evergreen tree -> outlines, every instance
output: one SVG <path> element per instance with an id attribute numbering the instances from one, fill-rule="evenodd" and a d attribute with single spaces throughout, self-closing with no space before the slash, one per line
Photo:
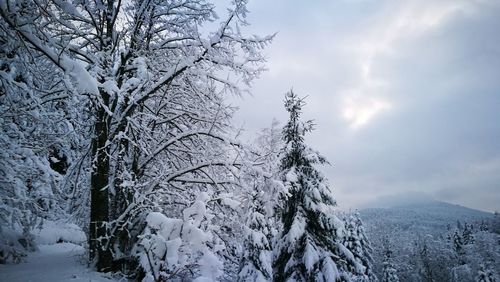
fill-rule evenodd
<path id="1" fill-rule="evenodd" d="M 494 214 L 494 216 L 490 224 L 490 228 L 493 233 L 500 234 L 500 213 L 497 211 L 495 211 Z"/>
<path id="2" fill-rule="evenodd" d="M 385 246 L 384 254 L 383 269 L 383 273 L 382 282 L 399 282 L 399 278 L 397 274 L 397 270 L 395 268 L 393 264 L 392 257 L 393 251 L 392 253 L 391 247 L 388 242 L 388 238 L 386 238 L 387 245 L 386 243 Z"/>
<path id="3" fill-rule="evenodd" d="M 429 248 L 426 239 L 421 240 L 423 241 L 418 241 L 416 244 L 418 248 L 418 251 L 421 265 L 420 268 L 421 275 L 424 279 L 426 281 L 436 281 L 435 276 L 432 265 L 432 261 Z"/>
<path id="4" fill-rule="evenodd" d="M 456 253 L 460 255 L 461 254 L 463 253 L 463 240 L 461 236 L 458 232 L 459 231 L 455 231 L 454 235 L 453 236 L 453 248 Z"/>
<path id="5" fill-rule="evenodd" d="M 473 226 L 471 223 L 470 225 L 466 223 L 464 225 L 463 233 L 462 231 L 463 244 L 465 245 L 472 244 L 474 243 Z"/>
<path id="6" fill-rule="evenodd" d="M 482 220 L 480 224 L 479 229 L 481 231 L 488 231 L 488 226 L 485 220 Z"/>
<path id="7" fill-rule="evenodd" d="M 460 264 L 465 264 L 463 256 L 465 255 L 464 245 L 463 243 L 463 239 L 458 230 L 454 232 L 452 246 L 460 262 Z"/>
<path id="8" fill-rule="evenodd" d="M 287 195 L 284 201 L 283 209 L 278 212 L 284 228 L 278 236 L 275 248 L 275 257 L 273 273 L 275 281 L 348 281 L 352 277 L 359 274 L 357 270 L 363 268 L 355 260 L 353 255 L 343 244 L 345 230 L 343 222 L 336 216 L 333 209 L 336 203 L 326 179 L 322 175 L 313 165 L 318 164 L 327 164 L 326 160 L 316 152 L 307 147 L 304 141 L 304 135 L 313 129 L 312 121 L 300 122 L 300 116 L 304 101 L 291 91 L 286 94 L 285 107 L 289 113 L 290 117 L 283 131 L 283 138 L 285 143 L 280 166 L 281 176 L 287 189 Z"/>
<path id="9" fill-rule="evenodd" d="M 364 267 L 358 271 L 363 274 L 357 279 L 363 281 L 377 281 L 377 277 L 374 275 L 373 270 L 372 264 L 373 260 L 371 254 L 373 250 L 372 249 L 369 241 L 365 234 L 363 224 L 358 212 L 345 217 L 344 220 L 346 227 L 346 236 L 344 242 L 345 246 L 352 252 L 356 261 Z"/>
<path id="10" fill-rule="evenodd" d="M 257 139 L 254 146 L 243 151 L 245 155 L 244 159 L 248 160 L 241 170 L 241 174 L 242 190 L 251 190 L 243 197 L 248 198 L 245 213 L 242 217 L 246 219 L 244 249 L 240 262 L 240 266 L 238 278 L 239 281 L 272 281 L 272 247 L 271 245 L 274 232 L 278 225 L 274 216 L 274 210 L 276 206 L 277 199 L 276 195 L 282 194 L 283 186 L 281 182 L 277 180 L 278 159 L 279 147 L 281 143 L 279 130 L 277 130 L 277 122 L 273 122 L 271 128 L 265 129 Z"/>
<path id="11" fill-rule="evenodd" d="M 261 191 L 255 191 L 252 201 L 253 204 L 250 210 L 246 225 L 248 229 L 246 235 L 244 243 L 245 249 L 243 253 L 238 280 L 241 281 L 271 281 L 272 277 L 272 269 L 271 265 L 272 257 L 272 250 L 268 238 L 270 227 L 266 218 L 265 205 L 262 200 Z"/>
<path id="12" fill-rule="evenodd" d="M 476 280 L 478 282 L 493 282 L 497 281 L 493 272 L 489 268 L 484 266 L 485 265 L 481 265 L 477 275 Z"/>

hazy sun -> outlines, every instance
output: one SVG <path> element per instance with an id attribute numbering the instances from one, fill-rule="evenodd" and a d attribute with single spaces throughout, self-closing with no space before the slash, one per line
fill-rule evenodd
<path id="1" fill-rule="evenodd" d="M 355 101 L 351 98 L 347 98 L 345 102 L 344 108 L 342 113 L 343 117 L 349 124 L 351 128 L 355 129 L 367 124 L 369 122 L 376 116 L 380 113 L 391 108 L 391 104 L 387 101 L 376 99 L 371 99 L 363 101 Z"/>

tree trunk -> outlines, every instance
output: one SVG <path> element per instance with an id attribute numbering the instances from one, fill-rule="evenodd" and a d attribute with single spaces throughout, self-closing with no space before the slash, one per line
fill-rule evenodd
<path id="1" fill-rule="evenodd" d="M 89 240 L 89 249 L 90 261 L 95 263 L 98 271 L 106 271 L 111 269 L 112 263 L 112 256 L 109 249 L 104 249 L 107 239 L 107 225 L 109 221 L 109 191 L 108 187 L 109 181 L 109 148 L 106 144 L 108 137 L 107 115 L 105 111 L 102 107 L 98 107 L 96 117 L 93 140 L 92 141 L 92 161 L 91 184 L 90 213 Z"/>

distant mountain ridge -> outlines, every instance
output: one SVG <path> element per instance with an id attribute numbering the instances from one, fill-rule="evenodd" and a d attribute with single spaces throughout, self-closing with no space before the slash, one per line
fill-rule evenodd
<path id="1" fill-rule="evenodd" d="M 481 231 L 485 228 L 491 228 L 495 218 L 494 214 L 444 202 L 426 199 L 418 199 L 411 201 L 396 201 L 386 202 L 386 207 L 380 208 L 367 208 L 359 210 L 360 217 L 363 221 L 367 236 L 372 246 L 374 272 L 379 278 L 383 277 L 384 262 L 386 250 L 390 249 L 392 260 L 397 270 L 400 281 L 420 282 L 425 281 L 474 281 L 482 263 L 486 262 L 495 272 L 500 273 L 500 267 L 497 263 L 500 249 L 496 242 L 500 242 L 500 238 L 497 234 Z M 455 236 L 463 236 L 466 227 L 472 231 L 479 244 L 463 246 L 467 250 L 460 256 L 454 248 Z M 432 274 L 433 279 L 427 278 Z"/>
<path id="2" fill-rule="evenodd" d="M 443 232 L 450 228 L 454 228 L 458 222 L 462 223 L 479 223 L 484 220 L 488 220 L 493 218 L 493 213 L 489 213 L 454 204 L 440 201 L 429 200 L 410 203 L 394 204 L 390 207 L 382 208 L 368 208 L 360 210 L 359 212 L 369 232 L 374 229 L 383 228 L 389 228 L 404 231 L 426 232 L 432 235 Z"/>

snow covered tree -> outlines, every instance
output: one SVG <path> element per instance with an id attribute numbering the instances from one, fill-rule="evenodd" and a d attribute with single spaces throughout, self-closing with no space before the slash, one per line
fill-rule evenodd
<path id="1" fill-rule="evenodd" d="M 283 209 L 279 213 L 283 227 L 276 241 L 275 250 L 275 259 L 273 265 L 273 276 L 275 281 L 334 281 L 349 280 L 352 275 L 362 274 L 364 270 L 363 266 L 355 261 L 353 254 L 343 245 L 344 233 L 344 224 L 335 214 L 334 208 L 336 202 L 326 180 L 314 165 L 328 163 L 323 157 L 305 145 L 304 134 L 314 129 L 311 121 L 303 122 L 299 119 L 304 102 L 292 90 L 286 94 L 285 107 L 290 116 L 288 121 L 283 130 L 283 139 L 286 145 L 282 154 L 280 169 L 282 178 L 287 190 L 287 195 L 283 200 Z"/>
<path id="2" fill-rule="evenodd" d="M 373 270 L 372 264 L 373 260 L 371 254 L 373 250 L 372 249 L 369 241 L 366 236 L 362 221 L 360 217 L 358 212 L 347 215 L 344 219 L 346 231 L 346 235 L 344 241 L 344 245 L 351 251 L 354 256 L 356 261 L 364 267 L 364 270 L 360 276 L 356 280 L 363 281 L 377 281 L 377 277 L 374 275 Z"/>
<path id="3" fill-rule="evenodd" d="M 488 226 L 485 220 L 482 220 L 479 226 L 479 230 L 482 231 L 488 231 Z"/>
<path id="4" fill-rule="evenodd" d="M 422 278 L 426 281 L 436 281 L 431 257 L 430 258 L 430 253 L 428 243 L 426 239 L 423 239 L 417 243 L 418 247 L 418 251 L 420 262 L 420 270 L 419 268 Z"/>
<path id="5" fill-rule="evenodd" d="M 391 246 L 389 243 L 389 238 L 385 238 L 387 239 L 384 245 L 384 254 L 383 267 L 383 271 L 382 282 L 399 282 L 399 277 L 398 277 L 396 268 L 394 267 L 393 260 L 393 251 L 391 250 Z"/>
<path id="6" fill-rule="evenodd" d="M 412 256 L 413 258 L 411 268 L 418 270 L 412 272 L 415 279 L 423 281 L 451 281 L 453 274 L 453 267 L 456 262 L 456 256 L 453 251 L 450 250 L 449 245 L 443 236 L 434 236 L 427 234 L 424 236 L 418 236 L 417 240 L 414 243 L 414 248 Z M 401 272 L 398 276 L 401 277 Z"/>
<path id="7" fill-rule="evenodd" d="M 246 1 L 234 1 L 225 20 L 221 21 L 214 32 L 201 32 L 207 24 L 217 20 L 214 5 L 202 0 L 140 1 L 28 1 L 4 1 L 0 2 L 0 13 L 5 29 L 10 29 L 36 57 L 40 56 L 57 68 L 66 90 L 75 98 L 88 101 L 90 116 L 85 121 L 92 130 L 87 157 L 79 156 L 82 162 L 89 162 L 78 172 L 90 174 L 88 190 L 90 217 L 87 221 L 90 256 L 99 271 L 115 270 L 130 262 L 133 257 L 131 250 L 146 223 L 147 213 L 157 209 L 165 211 L 174 210 L 178 216 L 196 200 L 195 194 L 204 191 L 216 200 L 235 165 L 228 157 L 227 148 L 232 145 L 225 128 L 231 111 L 222 101 L 222 95 L 227 92 L 240 93 L 241 86 L 234 81 L 248 83 L 260 73 L 264 59 L 260 51 L 272 38 L 244 37 L 239 30 L 246 25 Z M 165 204 L 180 203 L 175 208 Z M 184 194 L 178 191 L 191 191 Z"/>
<path id="8" fill-rule="evenodd" d="M 240 281 L 272 281 L 272 250 L 270 241 L 268 237 L 270 234 L 270 228 L 265 208 L 265 204 L 262 200 L 262 195 L 263 191 L 256 190 L 252 200 L 252 206 L 250 209 L 247 221 L 245 225 L 247 226 L 246 235 L 244 243 L 244 247 L 238 279 Z"/>
<path id="9" fill-rule="evenodd" d="M 490 228 L 492 231 L 493 232 L 497 234 L 500 234 L 500 214 L 497 210 L 496 212 L 495 210 L 493 219 L 492 219 L 490 224 Z"/>
<path id="10" fill-rule="evenodd" d="M 271 127 L 263 131 L 254 144 L 247 149 L 244 159 L 248 160 L 241 171 L 242 190 L 248 193 L 243 216 L 246 220 L 245 229 L 245 240 L 243 246 L 243 252 L 240 264 L 238 281 L 272 281 L 272 241 L 279 223 L 275 220 L 274 211 L 277 204 L 278 197 L 283 191 L 283 185 L 278 179 L 278 156 L 281 143 L 280 136 L 277 127 L 277 122 L 274 121 Z"/>
<path id="11" fill-rule="evenodd" d="M 398 282 L 400 281 L 397 275 L 397 271 L 392 264 L 388 262 L 384 262 L 383 275 L 382 281 L 385 282 Z"/>
<path id="12" fill-rule="evenodd" d="M 500 246 L 498 243 L 500 239 L 499 235 L 495 233 L 486 231 L 477 231 L 473 233 L 474 239 L 474 243 L 472 244 L 464 245 L 464 254 L 462 259 L 470 269 L 470 272 L 466 278 L 471 278 L 468 280 L 477 279 L 475 280 L 483 279 L 489 279 L 492 281 L 499 281 L 498 273 L 500 258 Z"/>
<path id="13" fill-rule="evenodd" d="M 456 230 L 453 235 L 452 238 L 452 247 L 459 260 L 463 261 L 463 257 L 465 253 L 463 241 L 463 239 L 460 233 Z"/>
<path id="14" fill-rule="evenodd" d="M 465 223 L 464 226 L 464 228 L 462 232 L 462 240 L 464 245 L 472 244 L 474 243 L 473 226 L 474 225 L 470 224 Z"/>
<path id="15" fill-rule="evenodd" d="M 74 192 L 66 180 L 66 176 L 71 173 L 71 167 L 76 164 L 79 156 L 86 148 L 82 138 L 89 128 L 80 125 L 78 116 L 85 118 L 84 104 L 78 99 L 68 99 L 70 94 L 64 84 L 63 75 L 50 61 L 43 57 L 36 56 L 17 36 L 4 19 L 0 17 L 0 187 L 0 261 L 18 261 L 26 249 L 33 249 L 32 232 L 45 220 L 55 220 L 67 217 L 66 209 L 72 205 Z"/>
<path id="16" fill-rule="evenodd" d="M 213 216 L 207 208 L 207 203 L 211 197 L 206 193 L 200 193 L 193 204 L 184 210 L 182 219 L 174 218 L 169 218 L 159 212 L 152 212 L 148 214 L 146 219 L 147 225 L 133 251 L 138 258 L 140 265 L 144 271 L 143 281 L 168 281 L 174 279 L 202 281 L 214 281 L 223 274 L 223 263 L 215 251 L 224 246 L 218 245 L 211 231 L 210 220 Z M 212 243 L 216 245 L 212 248 L 208 247 Z"/>
<path id="17" fill-rule="evenodd" d="M 476 280 L 478 282 L 495 282 L 496 280 L 492 271 L 488 268 L 483 265 L 481 265 L 477 275 Z"/>

